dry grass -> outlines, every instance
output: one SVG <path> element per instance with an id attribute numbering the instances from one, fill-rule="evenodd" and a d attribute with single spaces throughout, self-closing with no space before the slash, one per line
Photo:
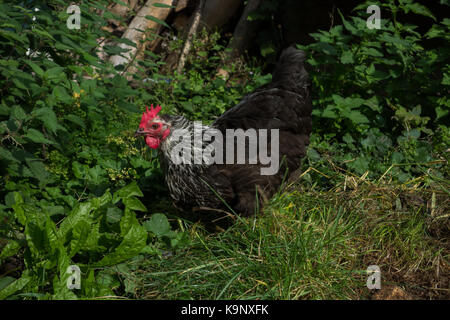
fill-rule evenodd
<path id="1" fill-rule="evenodd" d="M 308 168 L 297 181 L 288 185 L 278 194 L 274 196 L 264 210 L 264 215 L 253 218 L 239 219 L 225 231 L 213 233 L 205 231 L 201 225 L 187 222 L 186 232 L 190 235 L 190 243 L 184 248 L 162 258 L 154 257 L 135 264 L 132 282 L 135 288 L 130 294 L 133 298 L 158 299 L 449 299 L 450 258 L 450 210 L 449 183 L 433 176 L 431 169 L 422 176 L 402 184 L 393 184 L 388 172 L 376 179 L 368 180 L 368 173 L 356 176 L 330 163 L 334 169 L 333 186 L 327 190 L 307 184 L 301 177 L 308 174 L 330 178 L 316 168 Z M 368 265 L 377 265 L 381 268 L 382 291 L 367 290 L 366 283 Z"/>

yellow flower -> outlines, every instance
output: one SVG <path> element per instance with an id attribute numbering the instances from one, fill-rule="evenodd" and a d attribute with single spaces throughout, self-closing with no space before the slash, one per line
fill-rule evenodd
<path id="1" fill-rule="evenodd" d="M 291 201 L 289 204 L 285 209 L 289 209 L 293 207 L 294 207 L 294 205 Z"/>

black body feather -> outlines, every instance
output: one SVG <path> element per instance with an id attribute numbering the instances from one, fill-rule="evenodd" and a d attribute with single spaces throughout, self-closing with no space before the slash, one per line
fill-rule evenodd
<path id="1" fill-rule="evenodd" d="M 280 159 L 285 158 L 277 174 L 273 175 L 261 175 L 260 168 L 265 166 L 259 163 L 251 165 L 247 164 L 175 165 L 170 159 L 169 152 L 175 142 L 170 140 L 170 135 L 162 144 L 160 151 L 167 182 L 171 195 L 178 206 L 185 209 L 200 208 L 208 208 L 229 211 L 233 210 L 238 214 L 247 216 L 259 211 L 265 200 L 269 199 L 277 191 L 286 175 L 290 176 L 300 168 L 301 159 L 305 156 L 312 124 L 311 115 L 312 108 L 309 87 L 309 78 L 304 66 L 305 54 L 300 50 L 291 47 L 283 51 L 273 74 L 272 82 L 261 87 L 244 97 L 240 103 L 227 111 L 211 125 L 225 134 L 226 129 L 279 129 L 279 145 Z M 164 119 L 172 124 L 172 128 L 186 128 L 193 134 L 193 123 L 181 117 L 164 115 Z"/>

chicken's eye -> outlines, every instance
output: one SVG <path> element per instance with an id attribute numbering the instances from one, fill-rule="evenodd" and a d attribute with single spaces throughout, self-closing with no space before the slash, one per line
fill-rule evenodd
<path id="1" fill-rule="evenodd" d="M 156 130 L 160 128 L 160 125 L 155 123 L 151 125 L 151 129 Z"/>

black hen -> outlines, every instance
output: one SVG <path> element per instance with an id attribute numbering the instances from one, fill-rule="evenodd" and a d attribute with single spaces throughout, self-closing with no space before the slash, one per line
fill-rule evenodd
<path id="1" fill-rule="evenodd" d="M 299 171 L 301 159 L 305 156 L 312 124 L 311 117 L 312 108 L 309 90 L 309 78 L 304 66 L 305 55 L 303 51 L 291 47 L 283 51 L 273 74 L 272 82 L 245 96 L 239 104 L 227 111 L 209 127 L 199 126 L 181 116 L 159 115 L 160 106 L 144 113 L 137 135 L 145 136 L 147 146 L 158 149 L 166 180 L 171 195 L 177 205 L 184 209 L 198 208 L 202 211 L 230 211 L 247 216 L 259 211 L 263 203 L 276 192 L 283 181 Z M 228 129 L 243 129 L 235 133 L 247 134 L 247 140 L 240 140 L 226 133 L 234 131 Z M 245 164 L 238 164 L 239 151 L 243 151 L 246 160 Z M 268 158 L 259 157 L 266 147 L 273 163 L 269 163 Z M 275 163 L 274 152 L 278 154 L 280 166 Z M 268 139 L 264 140 L 264 134 L 262 129 L 267 129 Z M 208 150 L 210 157 L 201 156 Z M 212 135 L 214 139 L 204 139 Z M 214 144 L 214 152 L 209 148 Z M 251 135 L 252 128 L 256 134 Z M 237 152 L 229 154 L 232 149 Z"/>

